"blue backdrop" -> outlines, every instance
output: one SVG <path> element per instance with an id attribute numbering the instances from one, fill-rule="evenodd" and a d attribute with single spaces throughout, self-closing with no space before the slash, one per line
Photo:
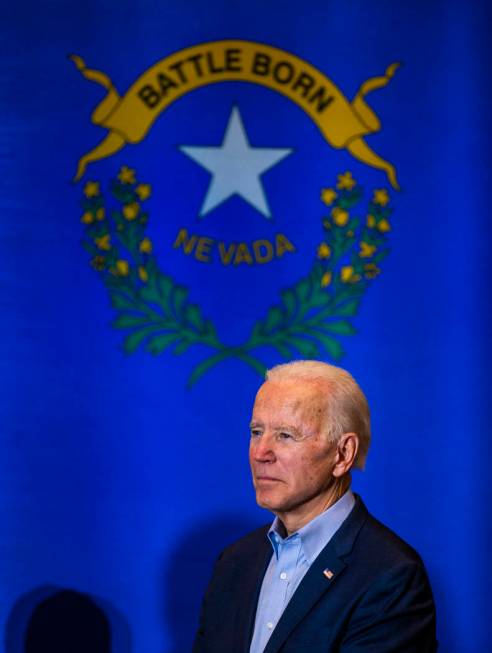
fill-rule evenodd
<path id="1" fill-rule="evenodd" d="M 0 480 L 0 613 L 6 652 L 19 651 L 34 608 L 63 588 L 89 595 L 111 626 L 114 652 L 179 653 L 190 649 L 200 600 L 212 562 L 221 547 L 271 517 L 255 506 L 247 462 L 248 418 L 262 368 L 292 358 L 315 357 L 340 363 L 358 379 L 372 406 L 374 437 L 366 471 L 353 479 L 371 512 L 416 546 L 426 562 L 435 592 L 441 650 L 447 653 L 488 650 L 490 506 L 490 238 L 490 2 L 434 2 L 148 2 L 37 3 L 23 0 L 8 7 L 2 29 L 0 154 L 2 289 Z M 188 59 L 186 84 L 166 57 L 197 45 L 203 71 Z M 79 160 L 110 134 L 110 148 L 74 182 Z M 365 97 L 375 114 L 365 114 L 364 98 L 351 105 L 362 83 L 381 76 L 395 62 L 401 62 Z M 268 71 L 246 78 L 246 53 L 271 57 Z M 395 167 L 400 191 L 384 167 L 366 153 L 374 152 Z M 360 142 L 368 144 L 361 161 L 349 150 Z M 243 164 L 247 185 L 242 189 L 234 172 Z M 164 60 L 158 72 L 142 77 L 154 64 Z M 207 191 L 216 205 L 203 210 Z M 314 96 L 323 83 L 326 95 Z"/>

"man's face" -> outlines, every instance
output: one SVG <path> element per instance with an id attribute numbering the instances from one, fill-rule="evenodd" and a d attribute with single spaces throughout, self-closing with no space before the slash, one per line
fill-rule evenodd
<path id="1" fill-rule="evenodd" d="M 336 449 L 322 430 L 326 416 L 320 397 L 320 389 L 316 384 L 289 380 L 280 382 L 268 381 L 260 388 L 255 401 L 251 425 L 250 461 L 257 502 L 262 507 L 269 509 L 280 517 L 288 513 L 299 515 L 310 511 L 314 503 L 322 501 L 333 481 L 332 473 Z"/>

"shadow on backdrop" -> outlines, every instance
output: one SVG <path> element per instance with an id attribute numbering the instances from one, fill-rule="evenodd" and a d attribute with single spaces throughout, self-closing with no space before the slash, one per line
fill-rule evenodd
<path id="1" fill-rule="evenodd" d="M 7 622 L 5 636 L 5 653 L 131 653 L 131 634 L 126 620 L 111 604 L 76 591 L 52 586 L 41 586 L 20 597 L 13 606 Z"/>
<path id="2" fill-rule="evenodd" d="M 198 624 L 200 606 L 204 591 L 211 577 L 214 563 L 220 553 L 226 546 L 260 526 L 263 522 L 256 522 L 236 516 L 226 515 L 211 518 L 205 522 L 196 525 L 184 534 L 176 543 L 172 553 L 165 562 L 164 571 L 165 596 L 164 613 L 172 644 L 165 653 L 186 653 L 191 651 Z M 263 523 L 268 521 L 267 515 Z"/>

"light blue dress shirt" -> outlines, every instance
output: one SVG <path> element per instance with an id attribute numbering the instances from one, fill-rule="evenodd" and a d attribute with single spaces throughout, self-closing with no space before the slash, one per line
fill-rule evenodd
<path id="1" fill-rule="evenodd" d="M 308 569 L 339 528 L 351 511 L 355 503 L 353 493 L 349 489 L 335 504 L 315 518 L 298 531 L 285 538 L 281 535 L 283 529 L 278 518 L 275 519 L 268 533 L 273 550 L 273 554 L 263 580 L 258 603 L 254 631 L 249 653 L 262 653 L 270 637 L 289 601 Z"/>

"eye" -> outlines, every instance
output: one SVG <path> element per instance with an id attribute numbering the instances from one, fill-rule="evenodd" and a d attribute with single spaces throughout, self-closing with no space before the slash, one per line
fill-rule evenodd
<path id="1" fill-rule="evenodd" d="M 278 434 L 278 438 L 281 440 L 288 440 L 293 438 L 292 434 L 291 434 L 287 432 L 281 432 Z"/>
<path id="2" fill-rule="evenodd" d="M 261 429 L 257 428 L 254 428 L 250 429 L 251 438 L 256 438 L 260 436 L 261 436 Z"/>

